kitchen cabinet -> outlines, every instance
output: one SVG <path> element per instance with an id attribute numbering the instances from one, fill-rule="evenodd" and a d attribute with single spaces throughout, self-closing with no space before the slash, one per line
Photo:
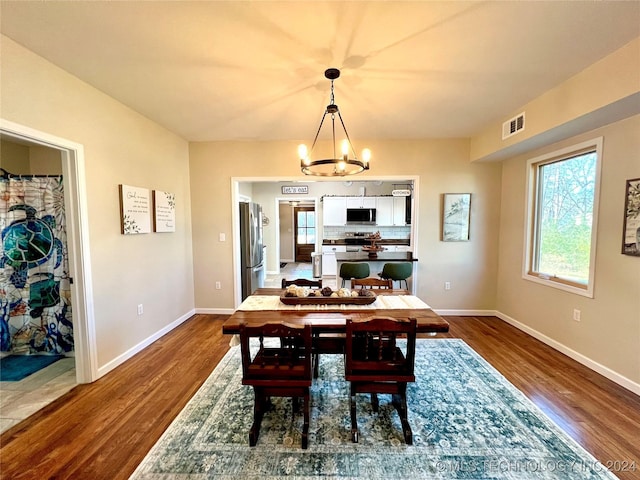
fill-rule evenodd
<path id="1" fill-rule="evenodd" d="M 406 226 L 406 216 L 405 218 L 406 210 L 406 197 L 391 197 L 393 200 L 393 219 L 392 224 L 395 226 Z"/>
<path id="2" fill-rule="evenodd" d="M 345 226 L 346 222 L 346 197 L 333 197 L 325 196 L 322 201 L 323 203 L 323 226 Z"/>
<path id="3" fill-rule="evenodd" d="M 336 252 L 346 252 L 346 245 L 322 245 L 322 272 L 323 276 L 335 276 L 337 272 Z"/>
<path id="4" fill-rule="evenodd" d="M 410 252 L 412 248 L 408 245 L 384 245 L 385 251 L 388 252 Z"/>
<path id="5" fill-rule="evenodd" d="M 392 226 L 394 218 L 393 210 L 394 204 L 394 197 L 390 197 L 376 197 L 376 224 L 379 226 Z"/>
<path id="6" fill-rule="evenodd" d="M 376 222 L 378 226 L 405 226 L 406 201 L 405 197 L 396 197 L 387 196 L 383 197 L 376 197 Z"/>
<path id="7" fill-rule="evenodd" d="M 376 197 L 371 197 L 362 196 L 358 197 L 346 197 L 346 208 L 376 208 Z"/>
<path id="8" fill-rule="evenodd" d="M 404 227 L 406 224 L 405 219 L 406 207 L 406 201 L 405 197 L 376 197 L 376 224 L 380 227 Z"/>

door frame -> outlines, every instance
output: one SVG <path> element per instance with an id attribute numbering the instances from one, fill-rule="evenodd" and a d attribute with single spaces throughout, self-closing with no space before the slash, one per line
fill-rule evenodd
<path id="1" fill-rule="evenodd" d="M 61 152 L 65 209 L 65 214 L 67 225 L 67 244 L 69 255 L 69 270 L 73 281 L 70 285 L 73 311 L 75 367 L 77 383 L 90 383 L 98 379 L 98 369 L 91 267 L 88 219 L 87 193 L 85 175 L 84 146 L 78 143 L 0 118 L 0 134 L 10 140 L 16 140 L 30 144 L 47 147 Z"/>

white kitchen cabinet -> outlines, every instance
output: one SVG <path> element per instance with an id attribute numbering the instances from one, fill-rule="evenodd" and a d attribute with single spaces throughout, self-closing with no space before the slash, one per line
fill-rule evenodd
<path id="1" fill-rule="evenodd" d="M 376 197 L 357 196 L 359 197 L 346 197 L 346 208 L 376 208 Z"/>
<path id="2" fill-rule="evenodd" d="M 322 245 L 322 276 L 335 276 L 337 273 L 337 264 L 335 256 L 336 252 L 346 252 L 346 245 Z"/>
<path id="3" fill-rule="evenodd" d="M 406 197 L 391 197 L 393 200 L 393 217 L 392 224 L 395 226 L 406 226 L 406 220 L 405 216 L 406 212 Z"/>
<path id="4" fill-rule="evenodd" d="M 346 222 L 346 197 L 335 197 L 325 196 L 322 201 L 323 203 L 323 226 L 345 226 Z"/>
<path id="5" fill-rule="evenodd" d="M 376 201 L 376 222 L 377 226 L 393 226 L 394 216 L 393 212 L 394 202 L 394 197 L 385 196 L 387 197 L 375 197 Z"/>
<path id="6" fill-rule="evenodd" d="M 384 247 L 386 252 L 406 252 L 411 251 L 411 247 L 408 245 L 393 245 L 385 244 Z"/>

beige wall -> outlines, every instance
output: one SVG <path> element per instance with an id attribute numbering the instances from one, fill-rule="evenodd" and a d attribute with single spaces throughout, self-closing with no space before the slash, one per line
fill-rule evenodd
<path id="1" fill-rule="evenodd" d="M 187 142 L 25 49 L 2 35 L 1 81 L 2 118 L 80 144 L 84 146 L 91 260 L 98 366 L 102 367 L 194 309 L 188 150 Z M 125 236 L 120 233 L 118 184 L 124 184 L 176 193 L 176 232 Z M 144 314 L 138 317 L 136 305 L 144 304 Z"/>
<path id="2" fill-rule="evenodd" d="M 0 141 L 0 165 L 11 174 L 58 175 L 62 175 L 62 156 L 60 150 L 38 145 L 26 145 L 18 144 L 4 139 Z"/>
<path id="3" fill-rule="evenodd" d="M 378 176 L 420 175 L 419 185 L 417 244 L 419 287 L 418 295 L 437 309 L 491 309 L 495 308 L 500 200 L 501 165 L 497 163 L 469 164 L 469 144 L 467 140 L 447 140 L 395 141 L 361 141 L 373 150 L 372 170 L 358 177 L 362 179 Z M 234 308 L 232 241 L 218 242 L 219 233 L 225 233 L 228 240 L 232 238 L 231 177 L 270 177 L 275 181 L 294 178 L 309 181 L 309 177 L 301 177 L 296 156 L 298 142 L 207 142 L 190 144 L 191 183 L 196 307 L 201 308 Z M 444 192 L 472 192 L 471 242 L 454 243 L 440 242 L 441 198 Z M 452 289 L 446 292 L 443 287 L 445 281 L 451 281 Z M 214 281 L 220 281 L 223 288 L 216 291 Z"/>
<path id="4" fill-rule="evenodd" d="M 621 255 L 625 183 L 627 179 L 640 177 L 640 115 L 505 161 L 503 165 L 497 310 L 558 343 L 627 378 L 636 383 L 640 383 L 640 258 Z M 521 271 L 524 240 L 524 215 L 526 164 L 527 159 L 600 136 L 604 136 L 596 261 L 594 299 L 583 297 L 524 280 Z M 573 308 L 581 309 L 581 322 L 572 321 Z"/>
<path id="5" fill-rule="evenodd" d="M 0 166 L 10 173 L 15 174 L 25 174 L 30 173 L 30 150 L 29 146 L 8 141 L 4 140 L 0 140 Z"/>

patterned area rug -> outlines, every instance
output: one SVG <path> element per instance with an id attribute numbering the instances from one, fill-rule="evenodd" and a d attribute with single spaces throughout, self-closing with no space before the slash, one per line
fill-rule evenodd
<path id="1" fill-rule="evenodd" d="M 387 396 L 380 395 L 380 413 L 373 414 L 368 394 L 358 397 L 359 444 L 351 443 L 348 386 L 344 380 L 342 356 L 321 355 L 320 378 L 312 386 L 312 410 L 308 450 L 300 449 L 301 413 L 292 418 L 290 399 L 273 399 L 274 409 L 265 414 L 257 447 L 248 447 L 248 431 L 252 422 L 253 393 L 251 387 L 241 386 L 241 362 L 238 347 L 233 347 L 150 452 L 131 477 L 136 480 L 197 479 L 353 479 L 386 480 L 395 478 L 420 479 L 610 479 L 616 477 L 564 433 L 522 394 L 464 342 L 456 339 L 419 339 L 416 349 L 416 382 L 408 388 L 409 419 L 413 430 L 414 446 L 403 444 L 399 419 Z"/>

